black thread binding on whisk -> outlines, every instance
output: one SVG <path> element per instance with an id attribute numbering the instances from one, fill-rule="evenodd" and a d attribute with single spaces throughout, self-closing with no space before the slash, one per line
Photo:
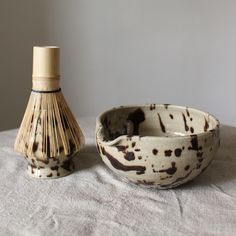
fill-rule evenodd
<path id="1" fill-rule="evenodd" d="M 61 88 L 60 88 L 56 90 L 47 91 L 43 91 L 37 90 L 32 89 L 31 91 L 37 93 L 56 93 L 61 91 Z"/>

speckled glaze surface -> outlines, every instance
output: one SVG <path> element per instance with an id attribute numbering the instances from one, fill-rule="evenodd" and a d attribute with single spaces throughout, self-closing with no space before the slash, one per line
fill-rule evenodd
<path id="1" fill-rule="evenodd" d="M 191 108 L 165 104 L 163 105 L 153 104 L 142 106 L 129 106 L 114 108 L 101 114 L 97 119 L 96 128 L 96 140 L 98 150 L 105 164 L 118 175 L 138 185 L 153 187 L 164 189 L 176 187 L 193 179 L 206 169 L 212 160 L 220 144 L 219 125 L 219 121 L 213 116 L 207 113 Z"/>
<path id="2" fill-rule="evenodd" d="M 58 140 L 59 145 L 58 154 L 54 157 L 50 157 L 50 153 L 47 153 L 46 159 L 42 150 L 42 146 L 43 142 L 42 137 L 42 127 L 38 124 L 35 136 L 35 140 L 33 144 L 33 155 L 24 155 L 25 158 L 28 162 L 27 173 L 32 177 L 45 179 L 50 178 L 57 178 L 61 177 L 66 176 L 73 172 L 75 167 L 74 168 L 73 158 L 79 153 L 76 150 L 75 144 L 69 140 L 71 152 L 68 156 L 65 154 L 63 146 L 61 139 Z M 46 151 L 49 152 L 50 140 L 48 137 L 48 146 Z M 30 144 L 26 143 L 26 147 Z M 58 130 L 58 127 L 53 128 Z"/>

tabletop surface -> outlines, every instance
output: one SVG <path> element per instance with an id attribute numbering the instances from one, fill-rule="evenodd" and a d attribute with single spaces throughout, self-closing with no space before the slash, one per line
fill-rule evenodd
<path id="1" fill-rule="evenodd" d="M 94 139 L 95 119 L 91 118 L 86 118 L 78 120 L 86 138 L 86 146 L 75 161 L 76 169 L 74 173 L 66 177 L 48 180 L 36 179 L 27 175 L 26 170 L 27 163 L 24 158 L 13 151 L 13 146 L 17 130 L 0 132 L 0 235 L 101 235 L 189 235 L 236 235 L 236 127 L 221 126 L 221 146 L 214 160 L 205 172 L 193 181 L 178 188 L 170 190 L 164 190 L 146 189 L 123 182 L 110 171 L 103 163 L 97 152 Z"/>

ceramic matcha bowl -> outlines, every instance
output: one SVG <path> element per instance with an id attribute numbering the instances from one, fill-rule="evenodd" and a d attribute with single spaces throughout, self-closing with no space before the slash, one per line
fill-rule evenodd
<path id="1" fill-rule="evenodd" d="M 97 118 L 96 129 L 96 139 L 98 150 L 103 160 L 108 167 L 118 175 L 138 185 L 150 186 L 162 189 L 172 188 L 188 182 L 205 170 L 212 160 L 220 144 L 219 129 L 219 122 L 216 118 L 209 114 L 195 109 L 167 104 L 163 105 L 152 104 L 141 106 L 123 106 L 106 111 Z"/>

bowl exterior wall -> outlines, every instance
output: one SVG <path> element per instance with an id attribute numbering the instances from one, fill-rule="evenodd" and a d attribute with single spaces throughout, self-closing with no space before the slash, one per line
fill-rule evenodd
<path id="1" fill-rule="evenodd" d="M 114 172 L 118 175 L 127 179 L 133 183 L 146 186 L 150 186 L 163 189 L 176 187 L 193 179 L 205 170 L 211 162 L 218 148 L 220 140 L 218 132 L 212 132 L 200 137 L 193 135 L 188 139 L 179 139 L 171 140 L 167 138 L 158 138 L 150 140 L 140 137 L 128 137 L 113 145 L 105 145 L 97 140 L 97 144 L 98 150 L 105 164 Z"/>

